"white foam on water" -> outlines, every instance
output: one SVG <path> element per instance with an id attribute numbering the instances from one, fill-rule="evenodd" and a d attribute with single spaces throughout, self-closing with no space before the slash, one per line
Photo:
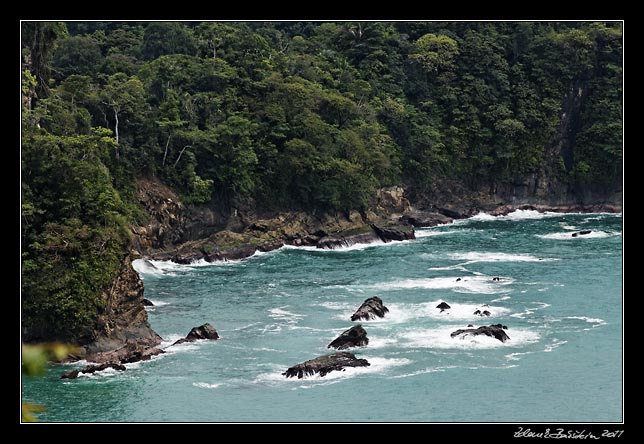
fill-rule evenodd
<path id="1" fill-rule="evenodd" d="M 488 221 L 496 220 L 498 216 L 494 216 L 483 212 L 479 212 L 479 213 L 469 218 L 469 220 Z"/>
<path id="2" fill-rule="evenodd" d="M 616 231 L 611 232 L 601 231 L 592 231 L 591 233 L 584 235 L 580 235 L 573 237 L 570 232 L 561 232 L 539 235 L 534 236 L 543 239 L 560 240 L 567 240 L 590 239 L 605 238 L 609 237 L 618 236 L 623 233 Z"/>
<path id="3" fill-rule="evenodd" d="M 438 300 L 416 304 L 393 303 L 385 304 L 389 309 L 384 318 L 379 318 L 368 322 L 376 324 L 380 322 L 399 323 L 403 323 L 413 319 L 424 318 L 429 318 L 450 321 L 461 321 L 465 320 L 474 321 L 482 319 L 488 319 L 508 314 L 510 310 L 504 307 L 492 306 L 484 306 L 481 304 L 469 304 L 453 303 L 447 302 L 450 308 L 443 311 L 435 307 L 445 300 L 440 299 Z M 473 314 L 477 310 L 483 311 L 488 310 L 492 315 L 483 317 Z"/>
<path id="4" fill-rule="evenodd" d="M 358 358 L 367 359 L 370 365 L 365 367 L 347 367 L 342 371 L 333 371 L 322 377 L 318 374 L 306 376 L 300 379 L 296 378 L 287 378 L 281 374 L 290 366 L 270 364 L 274 371 L 258 375 L 252 383 L 273 385 L 292 384 L 299 385 L 299 388 L 313 388 L 310 384 L 319 385 L 325 385 L 342 381 L 343 380 L 366 374 L 379 374 L 386 373 L 389 369 L 410 364 L 412 361 L 405 358 L 394 358 L 374 357 L 359 355 Z M 300 384 L 305 383 L 305 385 Z"/>
<path id="5" fill-rule="evenodd" d="M 556 258 L 541 258 L 526 254 L 514 254 L 495 252 L 459 252 L 455 253 L 452 253 L 448 255 L 451 260 L 462 260 L 469 261 L 460 265 L 465 265 L 473 263 L 486 262 L 539 262 L 556 261 L 560 259 Z"/>
<path id="6" fill-rule="evenodd" d="M 459 282 L 456 277 L 443 277 L 412 279 L 407 279 L 381 283 L 369 286 L 367 287 L 374 290 L 389 290 L 426 289 L 450 289 L 456 292 L 462 293 L 481 294 L 492 294 L 503 293 L 511 291 L 505 287 L 513 282 L 513 279 L 508 278 L 504 278 L 500 281 L 493 281 L 491 277 L 481 276 L 469 276 L 467 277 L 461 277 Z"/>
<path id="7" fill-rule="evenodd" d="M 326 301 L 328 302 L 323 302 L 318 304 L 319 306 L 330 309 L 335 310 L 349 310 L 353 308 L 357 309 L 357 306 L 355 306 L 355 303 L 344 302 L 330 301 Z"/>
<path id="8" fill-rule="evenodd" d="M 505 358 L 509 361 L 519 361 L 521 358 L 521 356 L 531 354 L 535 352 L 515 352 L 517 353 L 512 353 L 505 355 Z"/>
<path id="9" fill-rule="evenodd" d="M 469 271 L 463 266 L 468 264 L 472 262 L 464 262 L 466 263 L 457 264 L 449 266 L 439 267 L 432 267 L 428 268 L 428 270 L 435 271 L 445 271 L 452 270 Z"/>
<path id="10" fill-rule="evenodd" d="M 171 304 L 168 302 L 161 301 L 150 299 L 149 299 L 153 304 L 153 306 L 149 308 L 159 307 Z"/>
<path id="11" fill-rule="evenodd" d="M 604 320 L 597 318 L 592 318 L 584 316 L 572 316 L 568 317 L 564 317 L 563 319 L 579 320 L 588 323 L 593 324 L 590 328 L 586 328 L 582 330 L 587 331 L 607 324 Z"/>
<path id="12" fill-rule="evenodd" d="M 534 210 L 522 210 L 518 209 L 505 215 L 494 216 L 486 213 L 479 213 L 469 219 L 486 221 L 495 220 L 505 220 L 509 221 L 526 220 L 533 220 L 544 219 L 544 218 L 561 216 L 561 213 L 551 212 L 541 212 Z"/>
<path id="13" fill-rule="evenodd" d="M 576 230 L 579 229 L 575 226 L 569 225 L 564 222 L 560 222 L 559 224 L 561 228 L 568 230 Z"/>
<path id="14" fill-rule="evenodd" d="M 476 349 L 489 349 L 505 347 L 512 347 L 521 346 L 533 343 L 539 341 L 539 334 L 531 330 L 519 329 L 513 329 L 505 330 L 510 339 L 505 342 L 502 342 L 495 338 L 484 335 L 472 336 L 474 335 L 460 335 L 453 338 L 449 335 L 455 331 L 462 328 L 468 328 L 464 326 L 449 326 L 426 329 L 414 329 L 396 334 L 399 346 L 405 348 L 455 349 L 467 350 Z M 473 328 L 479 327 L 475 325 Z"/>
<path id="15" fill-rule="evenodd" d="M 550 306 L 551 305 L 543 302 L 534 302 L 532 303 L 539 306 L 532 308 L 527 308 L 524 312 L 516 313 L 511 314 L 510 317 L 513 317 L 523 319 L 532 314 L 538 310 L 546 308 Z M 522 293 L 524 292 L 526 291 L 522 291 Z"/>
<path id="16" fill-rule="evenodd" d="M 544 348 L 544 352 L 551 352 L 555 349 L 567 343 L 569 341 L 561 340 L 555 338 L 550 344 L 546 344 Z"/>
<path id="17" fill-rule="evenodd" d="M 393 376 L 390 378 L 395 379 L 410 377 L 430 373 L 443 372 L 449 369 L 458 368 L 458 366 L 438 366 L 436 367 L 430 367 L 423 369 L 404 374 Z"/>
<path id="18" fill-rule="evenodd" d="M 203 382 L 193 382 L 192 385 L 199 388 L 211 389 L 215 389 L 221 386 L 223 384 L 211 384 Z"/>
<path id="19" fill-rule="evenodd" d="M 501 297 L 491 300 L 491 302 L 500 302 L 506 300 L 511 299 L 511 296 L 505 296 Z"/>
<path id="20" fill-rule="evenodd" d="M 416 229 L 415 232 L 415 237 L 418 238 L 430 237 L 444 235 L 451 234 L 459 232 L 459 230 L 450 230 L 440 231 L 428 229 Z"/>
<path id="21" fill-rule="evenodd" d="M 273 308 L 268 310 L 270 317 L 277 320 L 282 321 L 288 324 L 293 324 L 297 323 L 301 319 L 307 315 L 298 314 L 290 312 L 284 309 L 289 307 L 288 305 L 284 306 Z"/>
<path id="22" fill-rule="evenodd" d="M 318 248 L 314 246 L 300 246 L 302 247 L 286 245 L 281 248 L 285 249 L 290 249 L 306 251 L 325 252 L 329 253 L 332 252 L 346 252 L 362 250 L 370 248 L 386 246 L 398 245 L 411 242 L 409 240 L 385 242 L 379 239 L 369 243 L 358 243 L 347 246 L 340 246 L 332 248 Z"/>

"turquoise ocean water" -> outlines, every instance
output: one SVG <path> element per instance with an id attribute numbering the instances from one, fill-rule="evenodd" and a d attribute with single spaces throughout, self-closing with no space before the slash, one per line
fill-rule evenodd
<path id="1" fill-rule="evenodd" d="M 157 305 L 148 309 L 150 324 L 169 344 L 206 321 L 217 327 L 221 340 L 179 345 L 148 362 L 129 364 L 126 372 L 109 371 L 68 381 L 58 379 L 61 373 L 84 364 L 52 365 L 44 378 L 23 378 L 23 401 L 44 404 L 49 410 L 40 416 L 41 421 L 160 422 L 171 421 L 210 422 L 347 422 L 622 422 L 622 383 L 622 216 L 610 214 L 561 214 L 520 211 L 499 218 L 482 214 L 450 225 L 417 230 L 417 240 L 384 244 L 359 245 L 339 250 L 287 247 L 239 261 L 216 264 L 180 265 L 155 261 L 156 270 L 135 262 L 145 284 L 145 296 Z M 383 320 L 361 322 L 371 340 L 367 347 L 351 350 L 359 357 L 368 359 L 372 366 L 303 379 L 285 379 L 280 373 L 293 365 L 331 351 L 325 346 L 352 324 L 348 317 L 366 298 L 378 294 L 390 311 Z M 450 333 L 469 324 L 479 325 L 507 324 L 510 340 L 504 343 L 489 337 L 451 338 Z M 484 319 L 472 313 L 484 304 L 493 316 Z M 443 300 L 453 308 L 442 313 L 435 307 Z M 571 232 L 590 229 L 589 235 L 572 238 Z"/>

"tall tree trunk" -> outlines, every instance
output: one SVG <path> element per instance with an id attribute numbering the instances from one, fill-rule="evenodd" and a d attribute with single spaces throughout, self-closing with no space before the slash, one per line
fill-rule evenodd
<path id="1" fill-rule="evenodd" d="M 118 112 L 117 108 L 114 108 L 115 126 L 116 153 L 116 159 L 119 160 L 120 158 L 119 149 L 118 144 L 119 146 L 119 125 Z"/>

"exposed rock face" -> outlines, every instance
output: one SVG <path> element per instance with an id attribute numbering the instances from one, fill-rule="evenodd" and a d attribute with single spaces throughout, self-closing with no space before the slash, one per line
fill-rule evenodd
<path id="1" fill-rule="evenodd" d="M 371 226 L 374 231 L 382 241 L 386 243 L 394 240 L 398 241 L 415 239 L 415 234 L 413 230 L 407 230 L 400 228 L 394 228 L 388 227 L 386 228 L 371 224 Z"/>
<path id="2" fill-rule="evenodd" d="M 215 329 L 211 324 L 207 323 L 197 327 L 192 328 L 186 337 L 178 340 L 171 345 L 178 345 L 187 342 L 192 342 L 203 339 L 210 340 L 215 340 L 219 339 L 219 335 Z"/>
<path id="3" fill-rule="evenodd" d="M 474 328 L 462 329 L 457 330 L 449 335 L 453 338 L 457 336 L 463 338 L 469 335 L 476 336 L 480 335 L 484 335 L 496 338 L 502 342 L 504 342 L 510 339 L 506 332 L 501 324 L 496 324 L 494 325 L 486 326 L 482 326 L 475 329 Z"/>
<path id="4" fill-rule="evenodd" d="M 403 223 L 411 225 L 415 227 L 429 227 L 449 223 L 453 221 L 453 217 L 449 217 L 437 212 L 414 211 L 404 213 L 400 220 Z"/>
<path id="5" fill-rule="evenodd" d="M 176 193 L 157 179 L 148 178 L 137 180 L 136 196 L 142 207 L 149 217 L 149 223 L 142 226 L 133 226 L 132 230 L 134 234 L 134 249 L 143 255 L 154 249 L 164 248 L 183 242 L 206 237 L 216 230 L 224 228 L 227 218 L 209 208 L 192 206 L 188 207 L 183 204 Z"/>
<path id="6" fill-rule="evenodd" d="M 356 244 L 367 244 L 372 243 L 380 239 L 371 229 L 370 232 L 351 235 L 336 237 L 325 237 L 319 240 L 316 245 L 317 248 L 326 249 L 333 249 L 343 247 L 347 247 Z"/>
<path id="7" fill-rule="evenodd" d="M 451 306 L 445 302 L 441 302 L 440 304 L 435 307 L 441 310 L 441 312 L 442 312 L 446 310 L 451 308 Z"/>
<path id="8" fill-rule="evenodd" d="M 146 306 L 154 306 L 154 303 L 151 301 L 145 298 L 143 300 L 143 305 Z"/>
<path id="9" fill-rule="evenodd" d="M 108 363 L 129 363 L 149 360 L 153 356 L 164 353 L 165 352 L 155 346 L 151 346 L 134 338 L 127 340 L 125 345 L 114 349 L 87 355 L 87 361 L 103 364 Z"/>
<path id="10" fill-rule="evenodd" d="M 382 188 L 377 190 L 374 208 L 376 211 L 382 214 L 402 213 L 410 209 L 410 202 L 405 196 L 405 192 L 404 188 L 397 186 Z"/>
<path id="11" fill-rule="evenodd" d="M 322 377 L 333 371 L 342 371 L 347 367 L 362 367 L 371 365 L 366 359 L 360 359 L 355 357 L 352 353 L 346 352 L 339 352 L 321 356 L 314 359 L 306 361 L 289 368 L 281 374 L 289 378 L 297 376 L 298 379 L 318 373 Z"/>
<path id="12" fill-rule="evenodd" d="M 69 372 L 64 373 L 61 377 L 61 379 L 76 379 L 81 373 L 86 374 L 92 374 L 96 372 L 105 370 L 109 368 L 112 368 L 119 371 L 124 371 L 127 369 L 124 365 L 116 363 L 103 363 L 105 364 L 93 365 L 89 365 L 81 370 L 73 370 Z"/>
<path id="13" fill-rule="evenodd" d="M 351 317 L 351 321 L 364 320 L 371 320 L 384 317 L 387 312 L 389 311 L 387 307 L 384 306 L 381 297 L 375 296 L 365 300 L 362 304 Z"/>
<path id="14" fill-rule="evenodd" d="M 345 331 L 337 338 L 328 345 L 327 348 L 334 348 L 340 350 L 352 347 L 359 347 L 368 345 L 369 341 L 367 333 L 361 325 L 356 325 Z"/>
<path id="15" fill-rule="evenodd" d="M 132 267 L 130 256 L 124 256 L 119 272 L 110 286 L 100 294 L 104 302 L 104 307 L 96 322 L 95 327 L 81 343 L 87 355 L 95 355 L 102 352 L 118 350 L 133 343 L 141 349 L 157 346 L 162 341 L 161 337 L 154 332 L 148 322 L 147 312 L 144 307 L 143 284 L 139 276 Z"/>

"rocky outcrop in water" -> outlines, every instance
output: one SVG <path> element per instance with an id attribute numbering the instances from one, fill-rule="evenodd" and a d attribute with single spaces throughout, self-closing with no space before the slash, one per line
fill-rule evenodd
<path id="1" fill-rule="evenodd" d="M 441 302 L 440 304 L 436 306 L 436 308 L 441 310 L 441 313 L 446 310 L 451 308 L 451 306 L 445 302 Z"/>
<path id="2" fill-rule="evenodd" d="M 164 353 L 164 351 L 155 346 L 157 345 L 151 346 L 141 341 L 137 338 L 133 338 L 126 341 L 125 345 L 114 349 L 87 355 L 87 360 L 93 362 L 101 364 L 110 363 L 127 363 L 150 360 L 152 356 Z"/>
<path id="3" fill-rule="evenodd" d="M 153 331 L 149 324 L 144 304 L 143 289 L 143 284 L 139 276 L 132 267 L 130 256 L 125 256 L 118 273 L 111 284 L 102 291 L 103 308 L 92 330 L 81 340 L 82 344 L 81 352 L 77 359 L 87 357 L 88 361 L 102 362 L 113 361 L 117 362 L 121 359 L 94 359 L 104 352 L 123 351 L 132 347 L 143 350 L 157 346 L 162 340 L 160 336 Z"/>
<path id="4" fill-rule="evenodd" d="M 363 367 L 371 365 L 366 359 L 360 359 L 350 352 L 338 352 L 332 354 L 324 355 L 304 362 L 291 367 L 281 374 L 289 378 L 296 377 L 300 379 L 307 376 L 318 374 L 322 377 L 333 371 L 343 371 L 347 367 Z"/>
<path id="5" fill-rule="evenodd" d="M 330 343 L 326 348 L 334 348 L 340 350 L 353 347 L 360 347 L 368 345 L 369 341 L 367 333 L 361 325 L 356 325 L 345 331 L 337 338 Z"/>
<path id="6" fill-rule="evenodd" d="M 572 237 L 576 237 L 584 235 L 587 235 L 591 233 L 593 231 L 589 230 L 580 230 L 582 231 L 572 233 Z"/>
<path id="7" fill-rule="evenodd" d="M 388 227 L 381 227 L 371 223 L 371 227 L 379 238 L 386 243 L 392 241 L 399 241 L 415 239 L 415 235 L 414 230 L 405 229 L 401 227 L 400 228 Z"/>
<path id="8" fill-rule="evenodd" d="M 415 227 L 431 227 L 452 222 L 453 218 L 437 212 L 421 211 L 405 212 L 400 220 L 405 224 L 411 225 Z"/>
<path id="9" fill-rule="evenodd" d="M 494 324 L 496 325 L 483 326 L 476 328 L 460 329 L 453 332 L 450 336 L 453 338 L 457 337 L 464 338 L 471 335 L 473 336 L 484 335 L 492 337 L 502 342 L 505 342 L 510 339 L 506 332 L 504 331 L 504 327 L 507 329 L 508 328 L 500 324 Z"/>
<path id="10" fill-rule="evenodd" d="M 187 338 L 182 338 L 174 342 L 172 345 L 178 345 L 187 342 L 193 342 L 197 340 L 215 340 L 219 339 L 219 335 L 215 329 L 211 324 L 207 323 L 197 327 L 192 328 L 186 337 Z"/>
<path id="11" fill-rule="evenodd" d="M 105 364 L 91 365 L 87 365 L 84 369 L 80 370 L 74 370 L 64 373 L 61 377 L 61 379 L 75 379 L 81 374 L 92 374 L 96 372 L 103 371 L 110 368 L 120 371 L 124 371 L 127 369 L 124 365 L 116 363 L 103 363 Z"/>
<path id="12" fill-rule="evenodd" d="M 361 306 L 355 311 L 351 317 L 351 321 L 366 320 L 366 321 L 371 320 L 378 318 L 383 318 L 388 311 L 388 308 L 384 306 L 381 297 L 375 296 L 365 300 Z"/>
<path id="13" fill-rule="evenodd" d="M 143 301 L 143 305 L 146 306 L 154 306 L 154 303 L 153 302 L 149 300 L 144 298 Z"/>

